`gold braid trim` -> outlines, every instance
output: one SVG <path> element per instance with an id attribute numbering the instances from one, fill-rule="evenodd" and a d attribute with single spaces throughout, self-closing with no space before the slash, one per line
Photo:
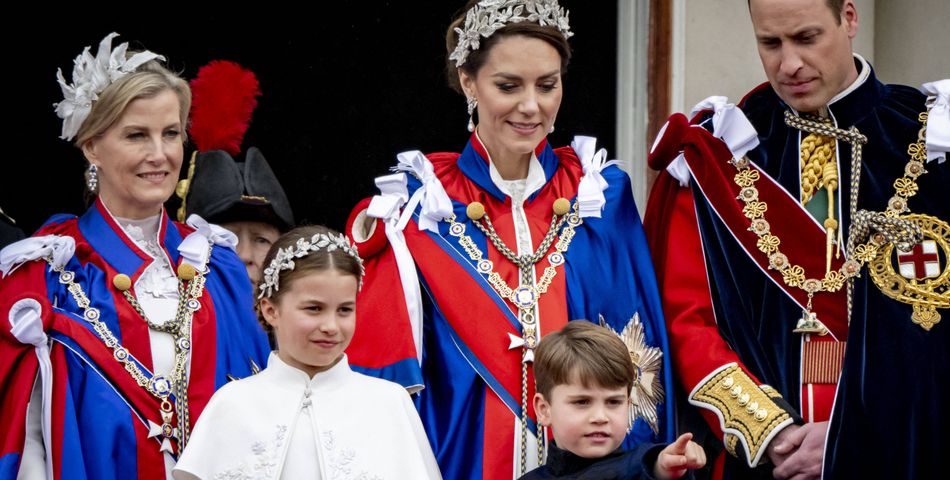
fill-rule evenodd
<path id="1" fill-rule="evenodd" d="M 836 142 L 834 138 L 814 133 L 810 133 L 801 141 L 800 150 L 801 182 L 801 201 L 803 205 L 809 202 L 815 193 L 825 185 L 825 167 L 831 162 L 836 171 L 836 162 L 832 161 L 835 157 Z"/>
<path id="2" fill-rule="evenodd" d="M 713 372 L 707 379 L 695 387 L 689 397 L 689 402 L 696 406 L 712 410 L 720 419 L 727 451 L 738 458 L 742 458 L 736 447 L 741 443 L 745 459 L 751 468 L 759 463 L 764 452 L 764 448 L 774 435 L 786 425 L 793 423 L 793 417 L 771 399 L 780 396 L 770 387 L 757 385 L 750 376 L 740 369 L 736 363 L 730 363 Z"/>

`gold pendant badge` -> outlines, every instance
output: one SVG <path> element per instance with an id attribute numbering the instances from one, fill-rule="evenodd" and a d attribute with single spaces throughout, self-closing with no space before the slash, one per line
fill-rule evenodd
<path id="1" fill-rule="evenodd" d="M 900 217 L 914 223 L 919 227 L 924 239 L 906 251 L 898 249 L 891 243 L 883 243 L 878 244 L 869 265 L 870 276 L 879 289 L 886 295 L 900 302 L 913 305 L 912 321 L 928 331 L 942 319 L 938 309 L 950 309 L 950 267 L 947 262 L 950 257 L 950 224 L 932 216 L 919 214 L 907 214 Z"/>

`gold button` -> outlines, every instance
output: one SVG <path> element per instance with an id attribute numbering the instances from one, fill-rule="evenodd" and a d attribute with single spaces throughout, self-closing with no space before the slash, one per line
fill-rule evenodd
<path id="1" fill-rule="evenodd" d="M 749 402 L 750 398 L 750 396 L 748 393 L 744 393 L 738 397 L 738 402 L 740 406 L 745 405 Z"/>
<path id="2" fill-rule="evenodd" d="M 125 274 L 118 274 L 113 277 L 113 284 L 116 289 L 123 292 L 129 290 L 131 287 L 131 280 L 129 276 Z"/>
<path id="3" fill-rule="evenodd" d="M 477 202 L 472 202 L 467 206 L 466 211 L 467 216 L 473 221 L 477 221 L 484 217 L 485 213 L 485 209 L 484 205 L 476 201 Z"/>
<path id="4" fill-rule="evenodd" d="M 757 402 L 753 401 L 746 407 L 747 411 L 749 414 L 753 414 L 757 410 L 759 405 Z"/>
<path id="5" fill-rule="evenodd" d="M 766 409 L 759 409 L 755 414 L 755 419 L 758 421 L 763 421 L 767 418 L 768 413 Z"/>
<path id="6" fill-rule="evenodd" d="M 554 201 L 553 206 L 553 210 L 556 216 L 562 216 L 566 214 L 570 211 L 571 206 L 569 200 L 563 197 L 561 197 Z"/>
<path id="7" fill-rule="evenodd" d="M 733 385 L 734 381 L 733 377 L 729 376 L 731 377 L 726 377 L 722 382 L 722 388 L 726 389 L 730 389 Z"/>
<path id="8" fill-rule="evenodd" d="M 730 394 L 733 398 L 737 398 L 742 392 L 742 387 L 738 385 L 737 385 L 731 390 Z"/>
<path id="9" fill-rule="evenodd" d="M 178 266 L 177 272 L 180 278 L 186 281 L 192 280 L 195 276 L 196 272 L 195 268 L 191 265 L 187 263 L 183 263 Z"/>

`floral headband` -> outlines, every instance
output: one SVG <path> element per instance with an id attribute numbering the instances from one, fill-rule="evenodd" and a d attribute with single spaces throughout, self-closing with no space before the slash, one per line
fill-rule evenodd
<path id="1" fill-rule="evenodd" d="M 358 253 L 356 246 L 350 242 L 343 234 L 336 235 L 332 233 L 316 233 L 309 239 L 301 238 L 292 246 L 285 248 L 279 248 L 273 259 L 263 273 L 263 281 L 259 286 L 258 300 L 265 297 L 272 297 L 274 292 L 279 291 L 279 275 L 281 271 L 295 269 L 294 260 L 307 256 L 312 252 L 323 250 L 330 252 L 339 249 L 356 260 L 360 267 L 361 277 L 359 283 L 360 289 L 362 285 L 362 277 L 365 273 L 363 262 Z"/>

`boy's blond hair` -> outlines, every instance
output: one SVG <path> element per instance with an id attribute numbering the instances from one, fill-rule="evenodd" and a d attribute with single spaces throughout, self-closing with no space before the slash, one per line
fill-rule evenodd
<path id="1" fill-rule="evenodd" d="M 543 338 L 535 352 L 534 371 L 537 391 L 549 400 L 551 391 L 556 386 L 578 381 L 586 388 L 592 384 L 605 388 L 615 388 L 624 387 L 628 393 L 633 385 L 636 374 L 629 352 L 622 340 L 610 330 L 585 320 L 569 321 L 562 330 L 549 334 Z"/>

